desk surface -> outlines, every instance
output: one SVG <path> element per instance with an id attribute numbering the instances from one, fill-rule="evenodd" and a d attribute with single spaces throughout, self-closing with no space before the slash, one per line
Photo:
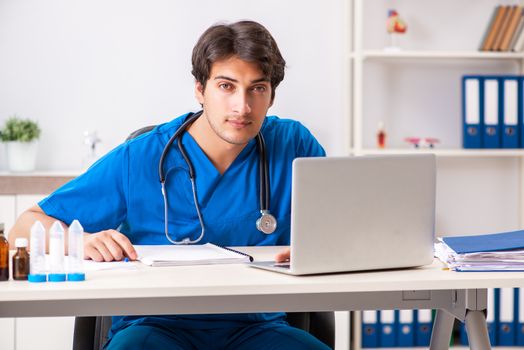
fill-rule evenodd
<path id="1" fill-rule="evenodd" d="M 343 273 L 296 277 L 257 269 L 240 264 L 169 267 L 149 267 L 136 262 L 137 270 L 114 270 L 90 272 L 84 282 L 47 283 L 33 284 L 23 281 L 0 282 L 0 316 L 29 315 L 32 307 L 40 307 L 39 315 L 58 315 L 107 314 L 124 313 L 121 307 L 126 306 L 125 313 L 167 313 L 166 306 L 170 308 L 169 312 L 191 313 L 206 312 L 224 312 L 263 311 L 276 311 L 285 306 L 288 311 L 299 310 L 309 305 L 311 310 L 346 310 L 343 300 L 350 294 L 376 292 L 469 289 L 524 286 L 524 273 L 515 272 L 501 273 L 460 273 L 444 270 L 440 261 L 434 261 L 432 265 L 409 269 L 382 271 Z M 247 247 L 241 249 L 255 256 L 255 260 L 271 260 L 281 247 Z M 66 305 L 71 308 L 69 312 L 59 310 L 57 305 Z M 16 310 L 22 302 L 28 311 Z M 141 303 L 145 310 L 134 304 Z M 317 299 L 323 301 L 313 306 Z"/>

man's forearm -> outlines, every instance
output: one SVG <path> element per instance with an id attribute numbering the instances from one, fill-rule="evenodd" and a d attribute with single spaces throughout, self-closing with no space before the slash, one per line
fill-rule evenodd
<path id="1" fill-rule="evenodd" d="M 49 241 L 49 230 L 52 225 L 57 219 L 47 215 L 42 211 L 38 205 L 36 205 L 22 213 L 18 218 L 12 228 L 9 232 L 8 237 L 11 249 L 14 249 L 15 245 L 15 239 L 22 237 L 30 239 L 30 231 L 32 226 L 37 220 L 41 222 L 46 229 L 46 251 L 48 251 Z M 67 242 L 67 227 L 63 222 L 59 221 L 64 228 L 65 232 L 65 242 Z M 67 251 L 67 243 L 65 245 Z"/>

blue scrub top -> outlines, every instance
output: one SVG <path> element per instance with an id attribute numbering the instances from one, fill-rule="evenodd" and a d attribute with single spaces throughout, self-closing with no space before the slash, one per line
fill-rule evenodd
<path id="1" fill-rule="evenodd" d="M 266 235 L 256 229 L 256 221 L 260 216 L 259 181 L 259 156 L 255 140 L 250 141 L 222 176 L 189 133 L 183 133 L 182 142 L 193 164 L 196 175 L 196 192 L 206 230 L 203 238 L 198 244 L 210 242 L 220 245 L 234 246 L 287 245 L 290 239 L 291 186 L 292 160 L 298 157 L 326 156 L 324 149 L 305 127 L 297 121 L 282 119 L 275 116 L 267 116 L 260 130 L 265 138 L 270 180 L 270 212 L 277 218 L 278 228 L 273 234 Z M 133 244 L 170 244 L 164 234 L 164 207 L 158 171 L 159 160 L 166 143 L 187 117 L 185 114 L 117 147 L 91 166 L 88 171 L 64 185 L 38 204 L 45 213 L 62 221 L 69 225 L 75 218 L 80 221 L 86 232 L 97 232 L 109 229 L 117 229 L 128 237 Z M 187 166 L 175 141 L 165 159 L 166 189 L 168 200 L 169 232 L 173 240 L 181 240 L 189 236 L 193 241 L 200 235 L 201 229 L 195 207 Z M 137 317 L 129 316 L 114 319 L 113 331 L 134 323 L 156 321 L 184 328 L 214 328 L 240 325 L 246 322 L 261 321 L 283 317 L 282 313 L 265 314 L 194 315 Z"/>

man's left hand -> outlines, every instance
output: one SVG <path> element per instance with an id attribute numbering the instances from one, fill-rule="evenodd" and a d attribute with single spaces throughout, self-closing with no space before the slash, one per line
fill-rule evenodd
<path id="1" fill-rule="evenodd" d="M 286 248 L 275 256 L 275 261 L 278 262 L 285 262 L 290 260 L 290 248 Z"/>

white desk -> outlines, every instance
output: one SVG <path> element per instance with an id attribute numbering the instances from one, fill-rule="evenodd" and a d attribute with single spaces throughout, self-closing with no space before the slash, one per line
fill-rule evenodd
<path id="1" fill-rule="evenodd" d="M 459 273 L 443 270 L 439 262 L 435 261 L 433 265 L 412 269 L 296 277 L 252 268 L 242 265 L 220 265 L 152 268 L 137 263 L 137 270 L 123 270 L 101 271 L 89 273 L 85 282 L 31 284 L 27 282 L 9 281 L 0 285 L 0 317 L 48 316 L 69 316 L 141 314 L 162 314 L 295 311 L 361 310 L 372 309 L 438 309 L 431 342 L 431 349 L 448 349 L 454 317 L 466 322 L 471 349 L 489 349 L 489 343 L 483 310 L 487 307 L 487 288 L 524 286 L 524 273 Z M 281 247 L 251 247 L 242 249 L 252 254 L 258 260 L 270 260 Z"/>

